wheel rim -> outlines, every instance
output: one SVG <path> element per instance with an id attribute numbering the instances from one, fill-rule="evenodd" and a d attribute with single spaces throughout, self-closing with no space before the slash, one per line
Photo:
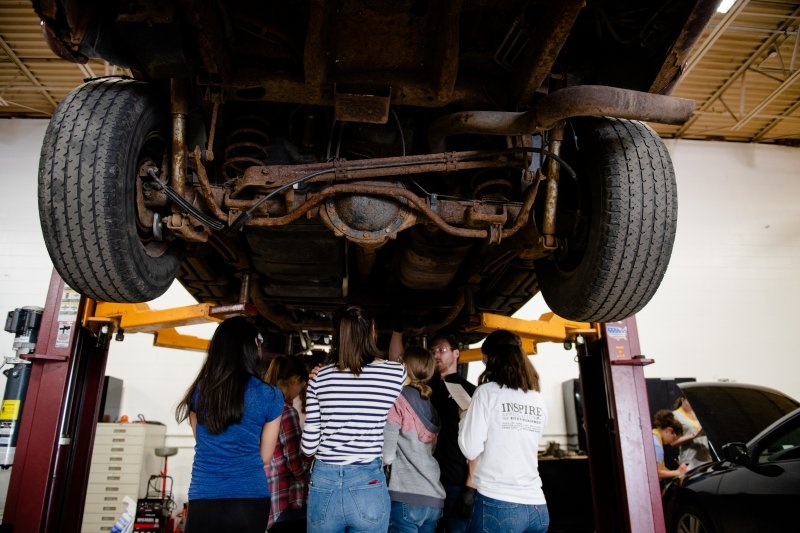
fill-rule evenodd
<path id="1" fill-rule="evenodd" d="M 160 257 L 169 249 L 169 242 L 155 237 L 154 224 L 158 223 L 156 215 L 159 214 L 159 219 L 169 215 L 166 205 L 166 197 L 162 191 L 146 190 L 144 184 L 152 179 L 147 176 L 150 169 L 165 169 L 167 164 L 167 144 L 160 132 L 151 132 L 144 140 L 142 147 L 137 158 L 136 171 L 136 182 L 135 201 L 137 234 L 146 254 L 151 257 Z M 159 176 L 159 181 L 166 182 L 166 173 L 162 171 Z"/>
<path id="2" fill-rule="evenodd" d="M 707 533 L 707 530 L 700 519 L 696 516 L 692 514 L 685 514 L 679 519 L 677 530 L 678 533 Z"/>

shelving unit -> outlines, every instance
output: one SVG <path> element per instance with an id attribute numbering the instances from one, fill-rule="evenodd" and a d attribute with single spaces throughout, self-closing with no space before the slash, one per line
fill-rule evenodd
<path id="1" fill-rule="evenodd" d="M 128 496 L 135 502 L 138 498 L 146 496 L 149 477 L 160 472 L 162 459 L 154 454 L 154 450 L 164 446 L 166 426 L 159 424 L 133 423 L 128 424 L 112 423 L 98 423 L 94 444 L 81 533 L 106 533 L 125 509 L 124 497 Z"/>

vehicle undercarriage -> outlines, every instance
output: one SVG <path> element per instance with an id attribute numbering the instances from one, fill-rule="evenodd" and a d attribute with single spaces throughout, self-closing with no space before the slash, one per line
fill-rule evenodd
<path id="1" fill-rule="evenodd" d="M 642 121 L 681 123 L 693 110 L 692 102 L 665 96 L 679 74 L 681 64 L 715 7 L 715 2 L 564 1 L 464 1 L 158 2 L 153 1 L 85 3 L 53 0 L 33 2 L 53 51 L 72 62 L 98 57 L 131 70 L 134 77 L 91 80 L 68 96 L 58 107 L 45 137 L 40 168 L 40 213 L 47 247 L 58 271 L 79 292 L 104 301 L 146 301 L 164 292 L 176 277 L 199 302 L 254 304 L 267 329 L 283 334 L 301 332 L 307 341 L 330 330 L 330 311 L 348 301 L 372 308 L 382 330 L 397 322 L 420 335 L 445 328 L 467 332 L 471 315 L 482 311 L 510 315 L 540 290 L 553 311 L 575 321 L 615 321 L 636 313 L 652 298 L 666 270 L 676 229 L 677 202 L 674 172 L 663 141 Z"/>

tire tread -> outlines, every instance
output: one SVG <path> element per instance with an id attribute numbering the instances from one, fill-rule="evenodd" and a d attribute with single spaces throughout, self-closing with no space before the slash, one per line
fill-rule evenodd
<path id="1" fill-rule="evenodd" d="M 131 131 L 153 103 L 144 83 L 121 79 L 104 79 L 91 81 L 74 90 L 57 108 L 46 131 L 40 158 L 39 177 L 39 209 L 41 226 L 50 257 L 65 282 L 80 293 L 101 301 L 140 302 L 155 298 L 169 288 L 180 261 L 170 254 L 160 258 L 148 258 L 130 229 L 121 207 L 127 200 L 124 179 L 130 178 L 125 158 L 134 142 Z"/>

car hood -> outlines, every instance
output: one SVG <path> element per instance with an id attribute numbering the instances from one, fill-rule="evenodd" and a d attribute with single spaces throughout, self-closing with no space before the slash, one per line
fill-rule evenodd
<path id="1" fill-rule="evenodd" d="M 704 383 L 693 382 L 678 384 L 691 404 L 709 440 L 710 445 L 719 458 L 722 445 L 732 442 L 748 442 L 771 424 L 799 407 L 800 403 L 783 393 L 764 387 L 733 383 Z"/>

